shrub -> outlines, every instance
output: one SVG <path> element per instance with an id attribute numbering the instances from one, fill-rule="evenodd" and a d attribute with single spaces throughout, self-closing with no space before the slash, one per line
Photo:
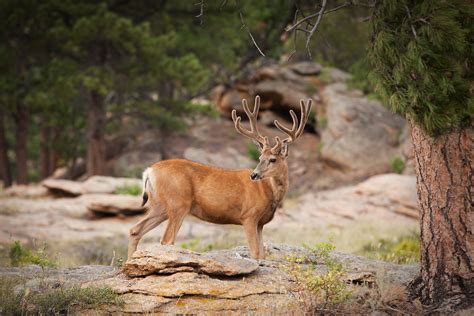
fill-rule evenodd
<path id="1" fill-rule="evenodd" d="M 124 186 L 116 187 L 115 194 L 120 194 L 137 196 L 141 195 L 142 191 L 142 189 L 140 186 L 134 185 L 126 185 Z"/>
<path id="2" fill-rule="evenodd" d="M 14 241 L 11 245 L 9 254 L 10 258 L 10 262 L 13 267 L 18 266 L 32 264 L 36 264 L 42 267 L 42 268 L 47 267 L 53 267 L 57 266 L 56 262 L 48 258 L 45 252 L 45 246 L 37 250 L 32 250 L 28 249 L 21 245 L 20 241 Z"/>
<path id="3" fill-rule="evenodd" d="M 392 171 L 398 174 L 400 174 L 404 171 L 405 167 L 405 164 L 401 157 L 396 156 L 398 157 L 394 157 L 390 162 L 391 167 Z"/>
<path id="4" fill-rule="evenodd" d="M 260 151 L 254 146 L 256 145 L 252 143 L 248 143 L 247 146 L 247 151 L 248 157 L 254 161 L 259 161 L 260 155 Z"/>
<path id="5" fill-rule="evenodd" d="M 322 305 L 323 308 L 326 308 L 328 304 L 333 305 L 344 302 L 350 298 L 351 294 L 347 284 L 341 279 L 344 272 L 343 264 L 330 256 L 330 252 L 335 249 L 331 243 L 320 243 L 312 247 L 305 246 L 311 253 L 310 258 L 293 255 L 287 257 L 288 264 L 284 269 L 292 276 L 300 286 L 313 294 L 315 298 L 316 305 Z M 323 261 L 324 266 L 318 269 L 317 262 L 312 260 L 312 256 Z M 302 264 L 309 262 L 309 265 Z"/>

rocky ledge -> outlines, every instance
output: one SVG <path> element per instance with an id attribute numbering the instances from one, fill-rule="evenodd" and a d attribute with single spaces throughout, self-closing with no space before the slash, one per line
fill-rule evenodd
<path id="1" fill-rule="evenodd" d="M 266 246 L 267 259 L 258 261 L 250 259 L 247 247 L 238 247 L 233 249 L 215 251 L 202 254 L 169 246 L 158 246 L 136 252 L 131 260 L 120 269 L 102 266 L 87 266 L 70 269 L 47 269 L 43 270 L 33 266 L 22 268 L 0 268 L 0 275 L 21 275 L 29 280 L 24 285 L 28 287 L 34 287 L 40 277 L 54 283 L 63 283 L 67 282 L 84 286 L 108 286 L 120 295 L 124 304 L 120 306 L 105 306 L 90 311 L 81 309 L 81 313 L 105 314 L 112 313 L 170 313 L 174 314 L 235 312 L 242 313 L 273 314 L 304 313 L 311 304 L 312 299 L 287 271 L 284 267 L 288 256 L 297 256 L 307 258 L 298 264 L 302 266 L 311 264 L 318 271 L 324 272 L 327 268 L 320 258 L 316 258 L 314 254 L 303 248 L 272 244 Z M 384 285 L 404 285 L 417 274 L 417 265 L 400 265 L 372 260 L 332 251 L 331 256 L 343 264 L 344 270 L 343 280 L 353 288 L 356 301 L 370 301 L 369 297 L 376 295 L 379 282 Z"/>

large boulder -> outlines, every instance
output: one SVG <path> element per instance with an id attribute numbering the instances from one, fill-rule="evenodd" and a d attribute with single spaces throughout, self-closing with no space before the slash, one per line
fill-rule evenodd
<path id="1" fill-rule="evenodd" d="M 403 118 L 393 114 L 378 101 L 370 100 L 358 91 L 349 91 L 345 83 L 335 83 L 325 87 L 322 93 L 325 114 L 319 114 L 319 121 L 325 121 L 325 126 L 321 132 L 321 157 L 327 161 L 341 168 L 358 174 L 371 175 L 390 171 L 390 161 L 396 156 L 400 155 L 400 137 L 405 124 Z"/>
<path id="2" fill-rule="evenodd" d="M 199 148 L 192 147 L 188 147 L 184 152 L 183 156 L 187 159 L 193 161 L 208 165 L 218 166 L 218 167 L 231 169 L 240 168 L 250 168 L 256 164 L 249 158 L 240 154 L 237 150 L 232 147 L 227 147 L 222 150 L 218 152 L 211 152 L 207 150 Z"/>
<path id="3" fill-rule="evenodd" d="M 125 215 L 133 215 L 143 213 L 145 209 L 141 206 L 142 198 L 138 196 L 119 194 L 95 194 L 93 195 L 87 195 L 91 197 L 90 201 L 87 206 L 88 210 L 98 215 L 116 215 L 120 214 Z"/>

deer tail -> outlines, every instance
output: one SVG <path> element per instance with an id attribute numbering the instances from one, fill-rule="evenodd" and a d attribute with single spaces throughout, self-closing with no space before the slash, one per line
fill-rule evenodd
<path id="1" fill-rule="evenodd" d="M 148 193 L 150 186 L 151 188 L 150 179 L 150 174 L 152 171 L 152 169 L 151 168 L 147 168 L 143 173 L 142 179 L 143 185 L 142 192 L 143 190 L 142 197 L 142 207 L 146 204 L 149 198 L 149 193 Z"/>

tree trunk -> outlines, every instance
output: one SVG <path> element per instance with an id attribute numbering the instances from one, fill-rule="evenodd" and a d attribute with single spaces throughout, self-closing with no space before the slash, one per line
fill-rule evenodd
<path id="1" fill-rule="evenodd" d="M 16 166 L 17 176 L 16 180 L 17 184 L 28 184 L 27 147 L 27 137 L 28 115 L 26 106 L 20 104 L 17 107 L 15 115 L 16 131 Z"/>
<path id="2" fill-rule="evenodd" d="M 93 91 L 91 94 L 91 100 L 88 111 L 87 124 L 87 173 L 89 176 L 94 175 L 101 175 L 105 173 L 105 146 L 104 135 L 106 118 L 105 117 L 105 111 L 104 98 L 97 92 Z"/>
<path id="3" fill-rule="evenodd" d="M 8 151 L 8 147 L 6 137 L 5 120 L 5 115 L 4 110 L 0 108 L 0 171 L 2 178 L 4 187 L 8 187 L 12 185 L 11 165 L 9 161 L 7 153 Z"/>
<path id="4" fill-rule="evenodd" d="M 470 128 L 453 131 L 434 139 L 417 126 L 413 126 L 412 135 L 414 145 L 417 182 L 418 199 L 421 210 L 421 259 L 420 263 L 421 277 L 412 283 L 412 288 L 421 299 L 422 303 L 432 310 L 447 311 L 464 308 L 474 304 L 474 210 L 473 206 L 474 176 L 474 130 Z"/>
<path id="5" fill-rule="evenodd" d="M 51 128 L 43 122 L 41 127 L 40 136 L 40 178 L 43 179 L 47 178 L 50 174 L 50 146 L 51 132 Z"/>

